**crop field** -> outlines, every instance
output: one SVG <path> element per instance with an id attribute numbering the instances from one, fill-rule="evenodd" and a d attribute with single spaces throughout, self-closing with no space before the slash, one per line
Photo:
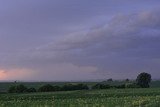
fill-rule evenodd
<path id="1" fill-rule="evenodd" d="M 75 91 L 55 92 L 42 93 L 20 94 L 0 94 L 0 107 L 160 107 L 160 88 L 151 88 L 147 89 L 118 89 L 98 90 L 89 90 Z"/>

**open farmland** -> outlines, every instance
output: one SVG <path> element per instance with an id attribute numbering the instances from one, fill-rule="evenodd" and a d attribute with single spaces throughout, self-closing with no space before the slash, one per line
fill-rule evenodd
<path id="1" fill-rule="evenodd" d="M 150 88 L 148 89 L 118 89 L 98 90 L 92 90 L 76 91 L 56 92 L 42 93 L 22 94 L 1 94 L 0 97 L 0 107 L 160 107 L 160 88 Z"/>

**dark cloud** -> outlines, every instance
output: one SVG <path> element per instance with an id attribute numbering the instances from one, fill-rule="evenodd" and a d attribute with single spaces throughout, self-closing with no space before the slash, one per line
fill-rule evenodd
<path id="1" fill-rule="evenodd" d="M 91 31 L 74 33 L 73 34 L 62 37 L 56 41 L 38 49 L 41 53 L 45 53 L 50 52 L 55 54 L 55 56 L 52 54 L 49 59 L 54 59 L 62 61 L 70 62 L 74 63 L 78 65 L 84 65 L 97 66 L 100 70 L 96 72 L 113 72 L 118 74 L 122 73 L 126 73 L 135 74 L 142 71 L 147 71 L 153 70 L 151 72 L 158 73 L 159 67 L 152 69 L 151 62 L 154 58 L 159 59 L 160 57 L 160 53 L 159 49 L 160 45 L 159 40 L 160 42 L 160 34 L 159 27 L 160 22 L 159 20 L 160 16 L 159 15 L 159 11 L 146 11 L 134 14 L 120 15 L 113 17 L 111 21 L 105 25 L 96 29 L 92 29 Z"/>
<path id="2" fill-rule="evenodd" d="M 158 74 L 160 60 L 160 53 L 159 49 L 160 45 L 160 14 L 158 0 L 148 1 L 141 0 L 139 1 L 111 1 L 103 0 L 99 1 L 87 0 L 82 1 L 78 0 L 70 0 L 67 2 L 63 0 L 46 1 L 42 0 L 28 1 L 21 0 L 17 1 L 0 1 L 0 12 L 3 12 L 0 16 L 0 58 L 1 56 L 0 65 L 1 71 L 13 72 L 20 72 L 21 69 L 26 74 L 32 78 L 32 77 L 38 80 L 72 80 L 83 79 L 100 79 L 113 77 L 114 78 L 126 78 L 129 76 L 134 79 L 137 73 L 145 71 L 153 74 L 154 78 L 160 78 L 156 75 Z M 17 78 L 16 76 L 11 79 Z M 10 76 L 12 73 L 8 73 Z"/>

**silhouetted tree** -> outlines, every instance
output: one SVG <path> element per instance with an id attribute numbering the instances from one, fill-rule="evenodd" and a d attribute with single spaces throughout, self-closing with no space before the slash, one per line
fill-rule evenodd
<path id="1" fill-rule="evenodd" d="M 151 81 L 151 75 L 147 73 L 143 72 L 144 73 L 141 73 L 138 75 L 136 80 L 137 84 L 138 85 L 142 88 L 149 88 L 149 84 Z"/>

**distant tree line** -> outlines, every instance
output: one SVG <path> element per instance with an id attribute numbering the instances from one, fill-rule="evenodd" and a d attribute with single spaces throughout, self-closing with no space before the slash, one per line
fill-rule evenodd
<path id="1" fill-rule="evenodd" d="M 22 84 L 18 84 L 20 85 L 15 85 L 10 87 L 8 90 L 9 93 L 17 93 L 30 92 L 36 92 L 36 89 L 34 88 L 28 88 Z"/>
<path id="2" fill-rule="evenodd" d="M 10 93 L 23 93 L 27 92 L 25 93 L 30 92 L 48 92 L 61 91 L 65 91 L 80 90 L 87 90 L 90 88 L 85 84 L 74 84 L 76 85 L 72 84 L 66 84 L 62 86 L 57 86 L 59 85 L 54 86 L 49 84 L 44 85 L 40 87 L 36 90 L 35 88 L 28 88 L 22 84 L 18 84 L 18 85 L 11 86 L 8 91 Z"/>
<path id="3" fill-rule="evenodd" d="M 98 83 L 94 85 L 91 87 L 87 86 L 89 85 L 83 84 L 66 84 L 62 86 L 55 85 L 55 86 L 48 84 L 42 86 L 37 89 L 33 88 L 28 88 L 22 84 L 11 86 L 8 90 L 9 93 L 23 93 L 27 92 L 25 93 L 36 92 L 47 92 L 62 91 L 66 91 L 81 90 L 98 89 L 109 89 L 114 88 L 118 89 L 129 88 L 149 88 L 149 84 L 151 81 L 151 75 L 147 73 L 142 73 L 137 76 L 136 82 L 131 83 L 127 81 L 129 81 L 129 79 L 126 79 L 126 83 L 125 84 L 117 85 L 113 85 L 105 84 L 104 82 L 100 83 Z M 107 81 L 111 82 L 114 80 L 110 79 Z"/>
<path id="4" fill-rule="evenodd" d="M 121 88 L 148 88 L 151 86 L 149 85 L 152 79 L 151 80 L 151 75 L 147 73 L 143 72 L 144 73 L 140 73 L 137 77 L 136 82 L 134 82 L 130 83 L 129 80 L 129 79 L 124 80 L 127 82 L 125 84 L 117 85 L 111 85 L 113 86 L 103 83 L 98 83 L 93 86 L 92 89 L 103 89 L 116 88 L 120 89 Z M 106 80 L 110 82 L 114 80 L 111 79 Z"/>

